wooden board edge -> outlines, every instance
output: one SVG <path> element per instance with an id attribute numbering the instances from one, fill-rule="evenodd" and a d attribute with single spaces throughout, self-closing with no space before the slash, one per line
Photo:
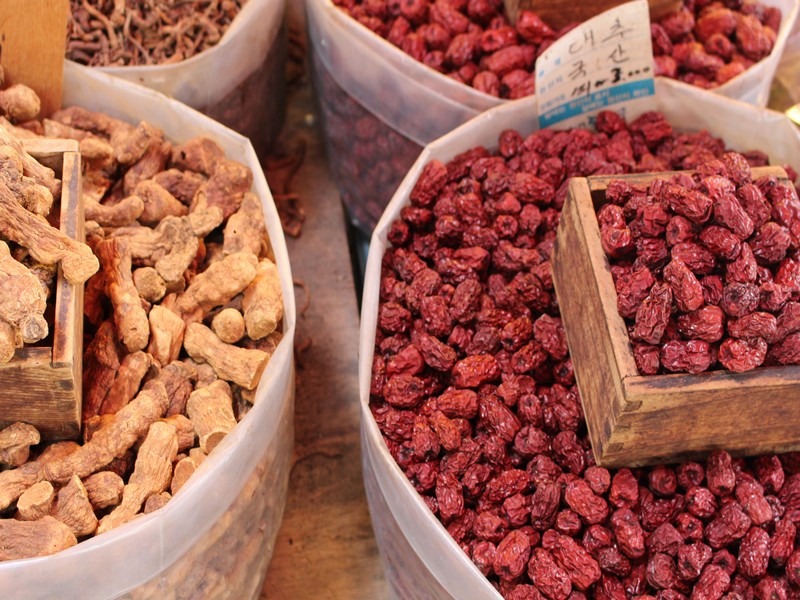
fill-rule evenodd
<path id="1" fill-rule="evenodd" d="M 83 285 L 73 285 L 66 281 L 59 265 L 58 273 L 55 320 L 52 361 L 54 366 L 70 365 L 74 362 L 82 361 L 82 356 L 76 353 L 76 348 L 82 338 L 83 322 Z M 81 188 L 80 153 L 75 151 L 62 152 L 62 192 L 60 222 L 60 230 L 70 237 L 79 241 L 84 241 L 84 219 L 82 207 Z"/>
<path id="2" fill-rule="evenodd" d="M 687 170 L 683 171 L 674 171 L 652 172 L 622 174 L 610 175 L 594 175 L 586 178 L 590 191 L 595 192 L 605 190 L 612 181 L 621 180 L 633 185 L 646 185 L 657 179 L 667 179 L 679 175 L 692 175 L 697 172 L 693 170 Z M 784 168 L 780 166 L 768 165 L 770 166 L 756 167 L 751 168 L 752 179 L 755 180 L 765 176 L 774 176 L 778 179 L 784 179 L 788 180 L 788 176 Z"/>
<path id="3" fill-rule="evenodd" d="M 603 313 L 603 317 L 608 327 L 612 350 L 619 369 L 620 379 L 638 375 L 626 325 L 617 308 L 617 295 L 608 260 L 602 247 L 599 227 L 588 183 L 582 183 L 583 193 L 575 197 L 577 212 L 592 268 L 592 274 L 595 280 Z"/>
<path id="4" fill-rule="evenodd" d="M 615 427 L 616 418 L 621 409 L 623 397 L 617 362 L 610 353 L 602 352 L 606 359 L 599 373 L 602 380 L 583 369 L 590 357 L 595 358 L 595 348 L 588 348 L 586 332 L 569 326 L 569 321 L 581 322 L 577 315 L 584 316 L 585 307 L 578 299 L 587 297 L 582 294 L 571 294 L 570 290 L 575 288 L 571 276 L 573 272 L 583 272 L 590 268 L 589 254 L 586 246 L 585 233 L 579 214 L 579 208 L 573 198 L 576 194 L 587 193 L 586 182 L 584 178 L 575 178 L 570 181 L 570 189 L 562 213 L 551 261 L 554 288 L 558 300 L 577 383 L 594 453 L 602 454 L 605 441 Z M 600 303 L 598 290 L 593 280 L 589 288 L 590 300 L 595 306 Z M 602 340 L 593 345 L 610 347 L 607 329 L 596 332 Z"/>
<path id="5" fill-rule="evenodd" d="M 627 396 L 635 401 L 636 412 L 643 413 L 667 410 L 685 404 L 687 396 L 703 400 L 707 397 L 738 396 L 745 398 L 753 394 L 759 395 L 766 387 L 781 393 L 800 395 L 800 365 L 790 365 L 758 368 L 744 373 L 736 373 L 722 369 L 694 375 L 686 373 L 663 375 L 628 377 L 623 382 L 623 387 Z"/>

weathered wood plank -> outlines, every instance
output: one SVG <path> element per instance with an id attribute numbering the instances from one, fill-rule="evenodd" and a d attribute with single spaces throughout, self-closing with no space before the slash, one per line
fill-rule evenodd
<path id="1" fill-rule="evenodd" d="M 611 180 L 623 179 L 633 184 L 646 184 L 656 178 L 668 177 L 674 173 L 578 178 L 571 181 L 559 228 L 553 255 L 553 278 L 594 453 L 598 463 L 607 466 L 638 466 L 699 457 L 716 448 L 725 448 L 734 454 L 747 455 L 800 449 L 800 413 L 793 405 L 800 392 L 800 366 L 767 367 L 744 373 L 721 370 L 695 375 L 685 374 L 641 376 L 637 372 L 626 327 L 616 308 L 616 293 L 607 258 L 602 250 L 595 203 L 600 199 Z M 779 167 L 753 168 L 753 178 L 772 175 L 788 184 L 785 171 Z"/>

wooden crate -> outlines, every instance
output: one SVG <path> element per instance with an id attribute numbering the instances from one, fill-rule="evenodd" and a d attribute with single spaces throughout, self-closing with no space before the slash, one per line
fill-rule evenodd
<path id="1" fill-rule="evenodd" d="M 766 367 L 743 373 L 720 370 L 695 375 L 685 374 L 642 376 L 638 374 L 625 324 L 617 309 L 617 297 L 608 260 L 602 248 L 595 208 L 601 204 L 609 182 L 618 179 L 644 184 L 673 173 L 579 178 L 571 179 L 552 258 L 553 279 L 596 463 L 605 466 L 639 466 L 701 457 L 713 449 L 725 449 L 737 456 L 800 450 L 800 412 L 794 404 L 800 399 L 800 366 Z M 778 167 L 753 168 L 754 179 L 771 173 L 786 181 L 786 173 Z"/>
<path id="2" fill-rule="evenodd" d="M 0 367 L 0 427 L 16 421 L 27 422 L 37 427 L 45 439 L 73 439 L 80 435 L 81 425 L 83 322 L 83 285 L 71 285 L 64 278 L 59 267 L 56 287 L 55 314 L 51 329 L 52 346 L 28 346 L 18 349 L 10 362 Z M 84 241 L 84 218 L 81 197 L 81 180 L 80 157 L 78 143 L 72 140 L 31 139 L 23 141 L 25 150 L 44 165 L 53 169 L 62 181 L 62 191 L 60 203 L 60 229 L 70 237 Z"/>

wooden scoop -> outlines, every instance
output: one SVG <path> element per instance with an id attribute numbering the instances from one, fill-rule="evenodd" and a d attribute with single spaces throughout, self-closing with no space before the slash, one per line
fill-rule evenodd
<path id="1" fill-rule="evenodd" d="M 63 70 L 69 9 L 69 0 L 1 0 L 0 5 L 0 62 L 6 75 L 2 88 L 21 82 L 33 89 L 40 97 L 42 108 L 39 117 L 48 116 L 60 108 L 62 96 Z"/>
<path id="2" fill-rule="evenodd" d="M 624 3 L 624 0 L 504 0 L 506 12 L 512 24 L 516 23 L 520 10 L 530 10 L 535 12 L 553 29 L 558 30 L 571 23 L 581 23 L 609 9 Z M 651 21 L 655 21 L 673 12 L 678 11 L 682 4 L 682 0 L 648 0 Z"/>

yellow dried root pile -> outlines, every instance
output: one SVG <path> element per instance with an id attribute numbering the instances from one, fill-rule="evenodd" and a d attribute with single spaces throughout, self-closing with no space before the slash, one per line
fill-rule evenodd
<path id="1" fill-rule="evenodd" d="M 102 268 L 88 279 L 85 292 L 85 329 L 90 335 L 84 351 L 83 390 L 84 443 L 57 443 L 41 448 L 36 430 L 18 423 L 0 432 L 0 482 L 0 515 L 0 539 L 7 532 L 21 540 L 0 554 L 6 560 L 52 553 L 160 508 L 183 487 L 197 467 L 237 424 L 250 408 L 262 373 L 281 337 L 283 306 L 279 276 L 271 252 L 260 200 L 250 192 L 253 178 L 249 168 L 228 159 L 215 141 L 201 136 L 174 147 L 159 130 L 144 122 L 135 126 L 75 107 L 62 110 L 41 124 L 43 133 L 78 140 L 83 153 L 83 180 L 87 241 Z M 0 355 L 5 322 L 14 327 L 13 333 L 35 331 L 36 321 L 16 306 L 0 303 Z M 0 281 L 18 272 L 38 305 L 44 301 L 31 275 L 5 265 L 12 257 L 0 244 Z M 0 212 L 3 196 L 0 176 Z"/>

